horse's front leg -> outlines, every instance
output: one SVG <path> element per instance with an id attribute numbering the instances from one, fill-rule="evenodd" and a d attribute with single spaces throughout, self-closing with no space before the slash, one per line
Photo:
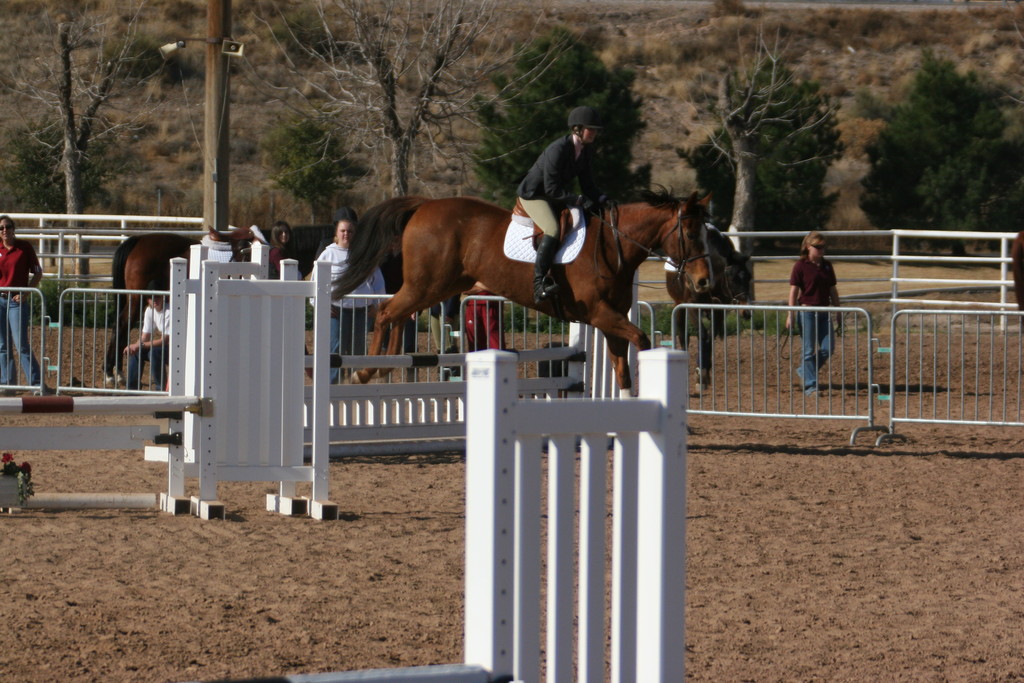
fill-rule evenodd
<path id="1" fill-rule="evenodd" d="M 650 339 L 641 329 L 634 325 L 622 314 L 608 306 L 602 306 L 591 318 L 591 324 L 601 330 L 605 335 L 608 351 L 620 390 L 628 394 L 632 394 L 632 376 L 628 362 L 628 352 L 631 344 L 641 351 L 651 349 Z"/>

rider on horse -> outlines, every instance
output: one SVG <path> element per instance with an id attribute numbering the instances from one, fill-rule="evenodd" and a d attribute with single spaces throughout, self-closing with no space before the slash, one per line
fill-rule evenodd
<path id="1" fill-rule="evenodd" d="M 568 122 L 571 133 L 551 143 L 537 159 L 517 189 L 519 200 L 524 210 L 544 234 L 537 249 L 534 272 L 534 299 L 537 304 L 558 294 L 558 286 L 554 281 L 546 277 L 560 245 L 558 215 L 570 205 L 578 205 L 588 212 L 596 211 L 608 199 L 595 185 L 591 174 L 592 144 L 603 126 L 598 112 L 593 107 L 581 106 L 570 111 Z M 583 194 L 577 195 L 569 190 L 574 177 L 578 179 Z"/>

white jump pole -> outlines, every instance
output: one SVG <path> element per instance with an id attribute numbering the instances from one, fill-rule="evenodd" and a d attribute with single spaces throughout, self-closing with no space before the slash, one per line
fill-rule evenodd
<path id="1" fill-rule="evenodd" d="M 17 507 L 25 509 L 157 509 L 157 495 L 152 493 L 123 494 L 119 493 L 37 493 Z"/>
<path id="2" fill-rule="evenodd" d="M 163 412 L 172 413 L 191 412 L 202 413 L 203 401 L 197 397 L 133 396 L 129 398 L 93 397 L 58 396 L 7 398 L 0 398 L 0 415 L 21 414 L 41 414 L 74 413 L 86 415 L 146 415 Z"/>

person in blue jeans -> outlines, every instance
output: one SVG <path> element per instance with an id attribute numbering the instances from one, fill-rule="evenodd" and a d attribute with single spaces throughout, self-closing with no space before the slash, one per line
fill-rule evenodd
<path id="1" fill-rule="evenodd" d="M 14 220 L 3 214 L 0 218 L 0 383 L 3 387 L 0 391 L 7 395 L 13 394 L 13 390 L 6 388 L 12 384 L 17 384 L 18 377 L 14 361 L 15 352 L 20 355 L 21 366 L 29 385 L 39 387 L 37 393 L 50 394 L 49 388 L 42 384 L 40 366 L 31 349 L 28 331 L 30 312 L 28 308 L 22 306 L 24 299 L 22 292 L 4 290 L 4 288 L 37 287 L 42 277 L 42 269 L 31 243 L 16 238 Z"/>
<path id="2" fill-rule="evenodd" d="M 131 343 L 123 350 L 128 357 L 126 389 L 138 391 L 141 387 L 142 372 L 147 360 L 150 364 L 149 391 L 163 391 L 167 389 L 167 372 L 170 355 L 171 312 L 167 306 L 166 297 L 158 295 L 147 296 L 148 303 L 144 316 L 139 338 L 136 342 Z M 155 290 L 160 289 L 157 282 L 150 282 L 146 289 Z"/>
<path id="3" fill-rule="evenodd" d="M 838 307 L 840 303 L 837 287 L 837 281 L 833 266 L 825 257 L 826 244 L 823 236 L 818 231 L 812 231 L 803 238 L 799 259 L 792 269 L 790 279 L 789 306 Z M 814 394 L 818 389 L 818 372 L 833 354 L 835 335 L 830 311 L 799 311 L 802 345 L 802 362 L 796 373 L 802 378 L 805 394 Z M 786 328 L 791 329 L 794 317 L 792 310 L 787 313 Z"/>
<path id="4" fill-rule="evenodd" d="M 366 337 L 376 313 L 377 303 L 376 299 L 354 299 L 346 297 L 332 303 L 330 334 L 331 353 L 346 355 L 366 355 Z M 331 281 L 337 280 L 347 267 L 350 242 L 357 226 L 357 216 L 351 208 L 345 207 L 335 212 L 335 241 L 328 244 L 316 261 L 331 263 Z M 361 295 L 385 295 L 384 278 L 379 268 L 375 268 L 370 277 L 351 293 Z M 330 383 L 337 383 L 341 376 L 340 368 L 332 368 L 330 372 Z"/>

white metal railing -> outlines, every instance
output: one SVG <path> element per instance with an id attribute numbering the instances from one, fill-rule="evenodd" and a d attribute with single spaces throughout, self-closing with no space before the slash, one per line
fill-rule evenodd
<path id="1" fill-rule="evenodd" d="M 863 301 L 882 300 L 892 304 L 893 309 L 909 306 L 961 306 L 966 305 L 1005 309 L 1011 307 L 1013 283 L 1010 273 L 1010 246 L 1017 233 L 1004 232 L 923 230 L 836 230 L 821 233 L 831 242 L 853 239 L 889 239 L 891 246 L 889 253 L 876 254 L 830 253 L 828 258 L 835 263 L 888 263 L 890 272 L 886 277 L 864 278 L 841 277 L 841 288 L 852 284 L 877 283 L 879 291 L 861 295 L 851 295 L 844 290 L 843 301 Z M 806 233 L 786 231 L 727 232 L 735 240 L 767 239 L 792 243 L 792 253 L 783 255 L 752 255 L 756 275 L 756 265 L 795 261 L 800 243 Z M 983 267 L 991 267 L 992 278 L 907 277 L 900 267 L 921 265 Z M 951 253 L 908 253 L 908 240 L 918 241 L 975 243 L 998 242 L 997 248 L 973 254 L 958 256 Z M 986 302 L 928 298 L 922 295 L 940 291 L 952 292 L 980 290 L 996 292 L 995 301 Z M 757 277 L 757 287 L 788 285 L 788 278 Z M 662 286 L 664 281 L 645 281 L 640 284 Z M 763 303 L 778 303 L 785 299 L 780 298 Z"/>
<path id="2" fill-rule="evenodd" d="M 44 277 L 62 280 L 69 278 L 106 283 L 110 283 L 109 266 L 101 265 L 109 262 L 117 245 L 129 236 L 155 232 L 186 231 L 198 238 L 205 234 L 202 217 L 83 214 L 10 213 L 18 226 L 18 237 L 34 243 L 38 257 L 46 264 Z M 88 261 L 89 277 L 80 276 L 79 261 Z"/>

